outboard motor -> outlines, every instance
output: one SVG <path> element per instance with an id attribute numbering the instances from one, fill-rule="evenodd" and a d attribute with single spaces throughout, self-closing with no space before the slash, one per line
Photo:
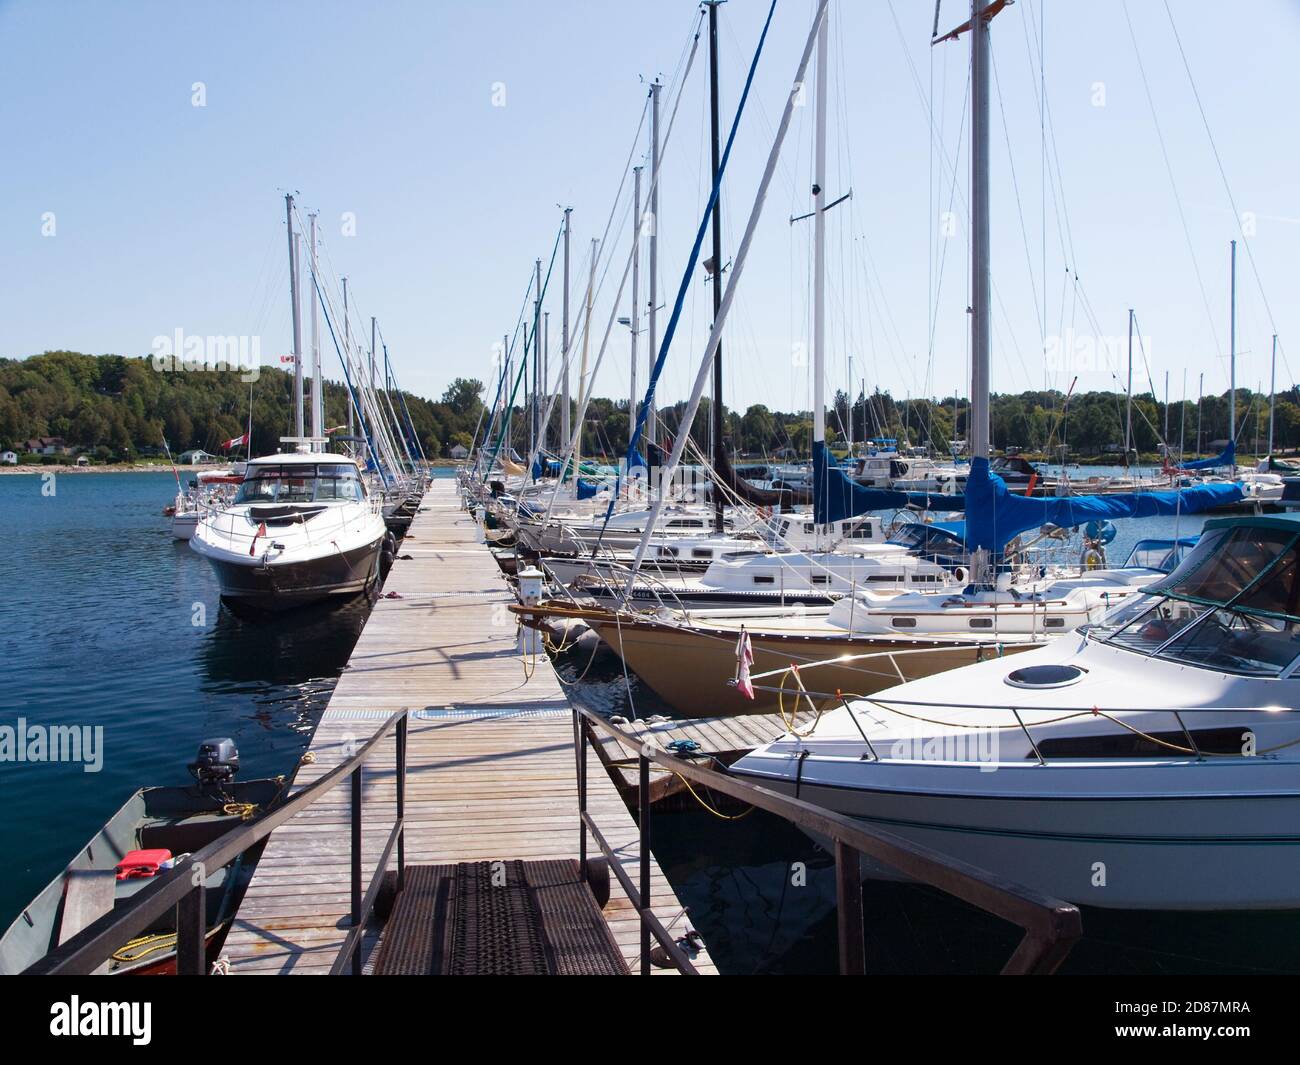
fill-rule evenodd
<path id="1" fill-rule="evenodd" d="M 239 770 L 239 754 L 233 740 L 229 738 L 217 738 L 203 741 L 200 745 L 194 762 L 188 764 L 188 769 L 201 787 L 209 787 L 232 783 Z"/>

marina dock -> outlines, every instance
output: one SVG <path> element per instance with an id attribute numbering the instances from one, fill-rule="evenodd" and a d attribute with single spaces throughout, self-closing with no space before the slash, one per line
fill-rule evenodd
<path id="1" fill-rule="evenodd" d="M 319 779 L 368 739 L 396 710 L 410 710 L 406 789 L 405 842 L 407 867 L 490 861 L 578 859 L 580 830 L 572 712 L 546 653 L 525 659 L 516 648 L 516 620 L 506 606 L 515 599 L 470 516 L 461 509 L 455 481 L 438 479 L 430 487 L 321 721 L 294 782 L 295 791 Z M 326 973 L 347 936 L 350 907 L 350 788 L 337 788 L 271 834 L 223 949 L 232 973 Z M 362 855 L 364 877 L 368 882 L 392 825 L 396 785 L 394 747 L 388 742 L 365 767 Z M 618 788 L 593 757 L 588 773 L 587 807 L 635 880 L 638 876 L 638 829 Z M 639 966 L 640 920 L 616 881 L 602 914 L 630 969 Z M 655 914 L 675 936 L 687 933 L 688 917 L 656 862 L 650 873 Z M 379 929 L 364 938 L 362 953 L 372 964 Z M 705 948 L 693 960 L 700 972 L 716 972 Z"/>

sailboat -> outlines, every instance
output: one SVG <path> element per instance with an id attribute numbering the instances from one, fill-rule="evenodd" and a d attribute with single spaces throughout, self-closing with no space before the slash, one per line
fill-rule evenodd
<path id="1" fill-rule="evenodd" d="M 355 458 L 313 450 L 329 442 L 320 433 L 321 403 L 313 402 L 313 436 L 303 436 L 304 406 L 296 247 L 292 194 L 286 197 L 289 237 L 297 436 L 280 438 L 295 450 L 251 459 L 232 504 L 206 510 L 189 541 L 191 549 L 209 560 L 217 575 L 224 601 L 265 611 L 278 611 L 328 599 L 352 595 L 371 589 L 381 578 L 381 550 L 390 535 L 384 523 L 380 497 L 371 491 Z M 321 378 L 318 365 L 313 390 L 319 395 Z"/>
<path id="2" fill-rule="evenodd" d="M 1300 522 L 1292 517 L 1256 516 L 1214 519 L 1176 568 L 1079 633 L 1006 661 L 992 661 L 895 686 L 827 713 L 809 733 L 788 734 L 740 759 L 733 771 L 748 779 L 876 824 L 1037 890 L 1072 902 L 1106 908 L 1196 910 L 1295 908 L 1300 905 L 1300 837 L 1294 827 L 1300 804 Z M 955 32 L 970 32 L 977 137 L 988 108 L 988 20 L 1002 8 L 975 1 L 970 22 Z M 987 303 L 975 303 L 975 400 L 987 400 L 987 348 L 977 341 L 988 326 Z M 973 170 L 975 212 L 987 215 L 987 172 Z M 973 275 L 977 292 L 988 283 L 987 260 L 977 239 Z M 1240 499 L 1239 485 L 1206 485 L 1205 491 Z M 997 546 L 986 531 L 979 536 L 982 551 Z"/>

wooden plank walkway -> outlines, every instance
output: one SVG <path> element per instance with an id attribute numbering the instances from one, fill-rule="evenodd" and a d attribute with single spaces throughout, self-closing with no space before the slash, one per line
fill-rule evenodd
<path id="1" fill-rule="evenodd" d="M 471 518 L 461 510 L 455 482 L 448 479 L 433 482 L 404 542 L 384 587 L 385 597 L 376 604 L 314 737 L 294 787 L 305 786 L 329 771 L 395 710 L 411 709 L 408 755 L 406 852 L 408 863 L 577 857 L 579 833 L 571 711 L 546 655 L 526 667 L 516 649 L 516 622 L 506 605 L 514 599 Z M 224 946 L 233 973 L 325 973 L 346 934 L 350 901 L 350 789 L 345 783 L 272 834 Z M 386 740 L 367 766 L 364 794 L 363 869 L 367 883 L 392 824 L 396 793 L 392 741 Z M 639 836 L 634 820 L 596 757 L 589 757 L 588 808 L 636 879 Z M 611 897 L 603 912 L 631 968 L 639 970 L 640 925 L 635 912 L 612 876 Z M 656 862 L 651 874 L 655 912 L 674 934 L 685 934 L 689 921 Z M 716 971 L 706 951 L 695 960 L 703 973 Z M 372 933 L 364 945 L 368 954 L 378 940 Z"/>
<path id="2" fill-rule="evenodd" d="M 699 744 L 698 757 L 709 756 L 727 766 L 757 747 L 774 740 L 787 733 L 787 724 L 780 714 L 754 714 L 681 719 L 651 718 L 620 724 L 619 728 L 666 750 L 674 741 L 689 740 Z M 639 772 L 635 762 L 627 762 L 637 756 L 614 737 L 600 733 L 595 745 L 601 759 L 628 803 L 636 803 L 639 791 Z M 685 790 L 684 782 L 667 771 L 651 765 L 651 802 L 657 802 Z M 795 728 L 804 729 L 818 716 L 814 711 L 804 710 L 794 715 Z"/>

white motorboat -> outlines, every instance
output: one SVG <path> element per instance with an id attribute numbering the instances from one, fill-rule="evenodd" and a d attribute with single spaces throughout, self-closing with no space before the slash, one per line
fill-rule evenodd
<path id="1" fill-rule="evenodd" d="M 236 497 L 231 505 L 206 509 L 190 541 L 191 548 L 209 560 L 217 574 L 223 599 L 265 610 L 279 610 L 337 596 L 351 595 L 369 589 L 381 576 L 381 552 L 388 537 L 378 497 L 368 491 L 356 461 L 343 455 L 307 452 L 270 455 L 250 461 Z"/>
<path id="2" fill-rule="evenodd" d="M 1096 907 L 1148 909 L 1291 909 L 1300 907 L 1300 548 L 1300 520 L 1289 515 L 1212 519 L 1197 545 L 1173 572 L 1110 612 L 1101 623 L 1038 649 L 895 686 L 828 712 L 810 734 L 785 736 L 739 760 L 733 771 L 764 785 L 867 821 L 1047 894 Z M 816 689 L 817 666 L 804 665 L 803 682 Z"/>

